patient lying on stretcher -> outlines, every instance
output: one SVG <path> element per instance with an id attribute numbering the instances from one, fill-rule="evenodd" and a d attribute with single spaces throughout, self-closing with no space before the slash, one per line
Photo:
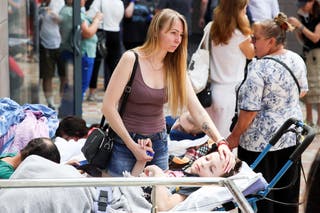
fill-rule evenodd
<path id="1" fill-rule="evenodd" d="M 237 161 L 233 169 L 227 172 L 223 170 L 225 162 L 221 159 L 218 152 L 213 152 L 201 157 L 196 160 L 191 164 L 185 167 L 181 170 L 171 171 L 173 170 L 165 171 L 155 165 L 147 166 L 144 170 L 144 175 L 151 177 L 166 177 L 170 176 L 181 177 L 228 177 L 237 174 L 243 162 L 237 159 Z M 160 198 L 162 199 L 157 199 L 157 206 L 159 211 L 166 211 L 173 208 L 178 204 L 185 200 L 191 193 L 199 189 L 201 187 L 182 187 L 176 188 L 172 191 L 168 191 L 168 188 L 165 186 L 156 186 L 155 189 L 156 197 Z"/>

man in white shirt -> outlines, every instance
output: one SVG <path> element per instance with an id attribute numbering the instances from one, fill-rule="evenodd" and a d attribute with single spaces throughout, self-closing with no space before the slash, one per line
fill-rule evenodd
<path id="1" fill-rule="evenodd" d="M 253 22 L 262 21 L 266 19 L 272 19 L 276 16 L 277 16 L 280 11 L 279 9 L 279 5 L 278 0 L 250 0 L 248 6 L 248 8 L 251 14 Z"/>

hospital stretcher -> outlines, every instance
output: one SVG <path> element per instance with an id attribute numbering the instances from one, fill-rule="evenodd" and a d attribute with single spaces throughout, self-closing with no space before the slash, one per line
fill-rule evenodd
<path id="1" fill-rule="evenodd" d="M 140 177 L 98 178 L 64 178 L 58 179 L 54 178 L 50 179 L 18 179 L 0 180 L 0 189 L 11 188 L 24 188 L 59 187 L 105 187 L 128 186 L 150 186 L 155 187 L 156 185 L 179 186 L 203 186 L 214 185 L 225 186 L 226 190 L 230 192 L 230 199 L 220 201 L 216 203 L 233 203 L 233 208 L 240 208 L 242 212 L 256 212 L 256 202 L 265 197 L 295 161 L 299 159 L 302 153 L 303 153 L 313 140 L 315 136 L 313 129 L 299 120 L 291 118 L 286 121 L 275 134 L 268 145 L 251 166 L 251 169 L 254 169 L 270 149 L 281 137 L 281 136 L 289 131 L 295 133 L 299 139 L 299 143 L 294 151 L 289 158 L 288 161 L 273 179 L 271 182 L 261 186 L 261 178 L 254 178 L 246 188 L 241 188 L 241 184 L 235 184 L 243 177 L 215 178 L 190 177 L 180 178 L 164 178 L 148 177 L 144 178 Z M 210 211 L 229 211 L 220 205 L 212 209 L 210 205 Z M 157 206 L 153 205 L 147 212 L 157 212 Z M 260 182 L 260 186 L 253 191 L 248 190 L 248 189 Z M 152 193 L 153 199 L 162 199 L 156 197 Z M 250 193 L 250 198 L 245 197 Z M 108 200 L 106 200 L 106 204 L 108 204 Z M 191 195 L 184 202 L 188 200 Z"/>
<path id="2" fill-rule="evenodd" d="M 257 166 L 269 151 L 271 147 L 275 145 L 283 135 L 289 132 L 292 132 L 296 134 L 297 141 L 297 145 L 295 149 L 287 161 L 273 178 L 268 184 L 265 188 L 250 196 L 247 201 L 248 201 L 256 213 L 257 209 L 256 202 L 259 200 L 264 199 L 290 167 L 297 161 L 301 158 L 302 153 L 304 152 L 314 139 L 316 134 L 312 128 L 301 121 L 294 118 L 290 118 L 279 128 L 275 134 L 271 139 L 268 144 L 257 158 L 251 165 L 251 169 L 255 169 Z M 232 205 L 229 201 L 224 207 L 220 208 L 216 208 L 213 210 L 229 210 L 237 206 L 237 204 L 233 202 Z"/>

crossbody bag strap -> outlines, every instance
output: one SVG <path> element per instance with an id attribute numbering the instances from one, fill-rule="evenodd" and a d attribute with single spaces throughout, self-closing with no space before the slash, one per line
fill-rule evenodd
<path id="1" fill-rule="evenodd" d="M 245 81 L 247 77 L 247 71 L 248 73 L 247 68 L 249 62 L 247 62 L 247 63 L 244 70 L 244 77 L 242 81 L 236 91 L 236 97 L 235 112 L 237 115 L 238 111 L 238 98 L 239 92 L 241 87 Z"/>
<path id="2" fill-rule="evenodd" d="M 283 62 L 275 58 L 271 57 L 264 57 L 260 59 L 269 59 L 275 61 L 283 66 L 288 70 L 290 74 L 293 78 L 298 88 L 299 94 L 300 96 L 301 90 L 301 89 L 297 79 L 290 68 Z"/>
<path id="3" fill-rule="evenodd" d="M 136 71 L 138 63 L 138 55 L 135 51 L 131 50 L 134 54 L 135 56 L 135 60 L 131 75 L 129 80 L 123 92 L 123 94 L 121 100 L 121 104 L 119 108 L 119 113 L 121 117 L 123 113 L 126 105 L 126 103 L 130 93 L 131 93 L 131 87 Z M 104 126 L 105 121 L 105 117 L 103 114 L 100 123 L 100 128 L 101 128 L 105 130 L 108 127 Z M 110 134 L 110 130 L 114 131 L 110 128 L 109 127 L 109 132 Z"/>

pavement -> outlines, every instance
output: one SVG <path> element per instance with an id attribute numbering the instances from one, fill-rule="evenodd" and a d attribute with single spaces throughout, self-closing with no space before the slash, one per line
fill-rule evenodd
<path id="1" fill-rule="evenodd" d="M 102 101 L 91 102 L 85 101 L 84 100 L 83 107 L 83 119 L 85 119 L 88 124 L 100 123 L 101 115 Z M 320 135 L 317 135 L 313 141 L 310 145 L 305 151 L 302 155 L 302 160 L 303 168 L 307 177 L 309 170 L 310 167 L 318 150 L 320 147 Z M 102 87 L 102 80 L 100 79 L 98 83 L 98 87 L 97 92 L 96 94 L 98 98 L 102 100 L 104 92 Z M 304 180 L 304 177 L 301 177 L 300 200 L 300 202 L 302 202 L 304 197 L 305 187 L 306 184 Z M 302 213 L 303 211 L 303 205 L 300 205 L 300 211 L 298 212 Z M 305 108 L 303 103 L 301 101 L 301 106 L 303 110 L 303 112 Z M 314 111 L 314 112 L 316 116 L 316 112 Z"/>

